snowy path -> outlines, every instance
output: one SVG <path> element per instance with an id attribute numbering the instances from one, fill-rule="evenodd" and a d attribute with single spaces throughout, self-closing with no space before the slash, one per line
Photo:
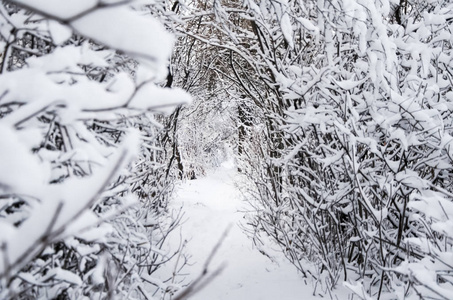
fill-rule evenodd
<path id="1" fill-rule="evenodd" d="M 232 166 L 225 165 L 205 178 L 186 182 L 178 192 L 174 205 L 179 206 L 183 205 L 185 213 L 185 222 L 182 227 L 182 235 L 188 239 L 187 252 L 192 256 L 191 260 L 194 264 L 188 270 L 192 279 L 201 272 L 202 267 L 209 254 L 227 227 L 232 225 L 228 235 L 216 255 L 210 267 L 210 272 L 225 262 L 227 263 L 226 269 L 206 287 L 195 295 L 188 299 L 193 300 L 274 300 L 295 300 L 299 299 L 308 300 L 321 298 L 313 296 L 312 288 L 306 285 L 293 266 L 286 262 L 280 253 L 276 252 L 278 264 L 272 262 L 253 247 L 252 243 L 245 235 L 237 225 L 243 218 L 243 213 L 237 211 L 243 207 L 234 185 L 234 171 Z"/>

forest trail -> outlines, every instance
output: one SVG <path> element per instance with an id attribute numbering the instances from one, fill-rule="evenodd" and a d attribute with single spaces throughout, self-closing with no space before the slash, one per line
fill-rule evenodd
<path id="1" fill-rule="evenodd" d="M 207 258 L 225 230 L 230 226 L 230 230 L 209 267 L 210 273 L 225 262 L 227 267 L 210 284 L 188 299 L 193 300 L 296 300 L 300 299 L 307 300 L 322 298 L 313 296 L 312 287 L 304 284 L 304 279 L 299 275 L 294 267 L 287 262 L 281 253 L 273 250 L 268 246 L 265 251 L 274 257 L 276 262 L 272 262 L 255 248 L 251 240 L 244 234 L 239 226 L 240 222 L 244 221 L 242 209 L 244 205 L 234 184 L 236 173 L 232 163 L 227 162 L 204 178 L 185 182 L 179 189 L 173 202 L 173 206 L 182 206 L 185 213 L 181 230 L 182 236 L 188 240 L 186 252 L 191 255 L 190 262 L 194 264 L 185 269 L 192 280 L 200 273 Z M 173 235 L 174 243 L 180 242 Z"/>

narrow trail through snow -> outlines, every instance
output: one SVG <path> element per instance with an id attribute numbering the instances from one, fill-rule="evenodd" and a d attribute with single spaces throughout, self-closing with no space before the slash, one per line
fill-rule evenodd
<path id="1" fill-rule="evenodd" d="M 194 264 L 187 269 L 192 280 L 200 273 L 207 258 L 227 227 L 231 225 L 230 231 L 215 256 L 210 266 L 211 272 L 223 263 L 227 264 L 223 272 L 207 286 L 189 299 L 194 300 L 292 300 L 302 300 L 321 299 L 314 296 L 311 286 L 305 285 L 303 278 L 298 274 L 294 267 L 284 260 L 283 254 L 276 251 L 272 252 L 278 264 L 272 262 L 253 247 L 252 241 L 244 234 L 238 225 L 243 219 L 244 213 L 240 212 L 244 205 L 234 184 L 235 170 L 231 163 L 224 163 L 222 167 L 203 178 L 186 182 L 180 187 L 173 205 L 179 206 L 183 205 L 185 214 L 182 229 L 182 236 L 188 240 L 186 251 L 192 256 L 190 261 Z"/>

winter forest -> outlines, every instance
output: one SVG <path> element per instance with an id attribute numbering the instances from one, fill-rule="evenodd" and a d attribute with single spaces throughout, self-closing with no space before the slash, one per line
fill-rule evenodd
<path id="1" fill-rule="evenodd" d="M 182 186 L 195 183 L 229 163 L 244 211 L 237 226 L 267 265 L 273 262 L 266 248 L 271 244 L 299 276 L 299 285 L 308 286 L 306 295 L 295 294 L 290 298 L 266 297 L 261 300 L 308 299 L 308 294 L 323 299 L 453 299 L 453 1 L 447 0 L 5 0 L 0 3 L 0 299 L 123 299 L 174 300 L 190 299 L 214 282 L 223 269 L 212 267 L 212 260 L 221 247 L 229 247 L 226 234 L 213 236 L 201 263 L 204 267 L 187 281 L 192 263 L 184 234 L 189 206 L 178 205 Z M 215 199 L 223 194 L 212 185 Z M 259 299 L 245 296 L 236 299 Z"/>

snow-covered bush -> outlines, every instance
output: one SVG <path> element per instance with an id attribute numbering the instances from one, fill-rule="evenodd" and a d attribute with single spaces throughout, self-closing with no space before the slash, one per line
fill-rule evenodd
<path id="1" fill-rule="evenodd" d="M 280 171 L 282 192 L 273 194 L 267 203 L 271 208 L 263 218 L 273 225 L 270 233 L 281 242 L 290 259 L 303 271 L 300 261 L 307 258 L 317 264 L 320 276 L 326 278 L 328 286 L 334 286 L 338 281 L 363 279 L 364 287 L 347 284 L 363 298 L 364 293 L 379 298 L 385 293 L 398 293 L 398 297 L 431 297 L 441 299 L 451 299 L 449 282 L 452 270 L 446 258 L 451 255 L 451 242 L 443 224 L 452 216 L 448 209 L 452 199 L 450 177 L 452 166 L 450 145 L 451 141 L 451 55 L 451 27 L 447 21 L 453 7 L 435 2 L 428 4 L 409 4 L 403 9 L 388 2 L 361 1 L 355 2 L 332 1 L 318 4 L 316 17 L 312 30 L 319 33 L 317 48 L 318 53 L 297 63 L 285 63 L 283 68 L 272 70 L 283 99 L 290 102 L 285 108 L 285 122 L 280 128 L 287 132 L 286 147 L 281 158 L 272 162 Z M 287 11 L 293 23 L 298 21 L 296 11 Z M 294 29 L 284 34 L 296 37 Z"/>
<path id="2" fill-rule="evenodd" d="M 36 1 L 18 0 L 0 4 L 1 67 L 0 84 L 0 129 L 1 133 L 0 164 L 0 298 L 41 299 L 79 299 L 105 298 L 152 299 L 153 292 L 166 293 L 175 289 L 149 276 L 172 255 L 162 247 L 168 231 L 173 229 L 179 217 L 165 217 L 166 199 L 171 191 L 171 178 L 165 175 L 165 158 L 161 143 L 162 126 L 155 120 L 155 112 L 171 112 L 175 106 L 188 101 L 188 95 L 180 90 L 161 88 L 155 84 L 166 77 L 167 63 L 174 40 L 161 23 L 149 15 L 163 10 L 161 1 Z"/>

